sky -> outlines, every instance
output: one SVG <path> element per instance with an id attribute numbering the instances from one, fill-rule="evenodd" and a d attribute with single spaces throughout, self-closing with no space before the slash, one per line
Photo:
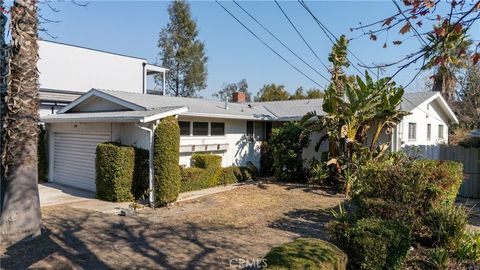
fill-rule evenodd
<path id="1" fill-rule="evenodd" d="M 249 85 L 249 90 L 255 94 L 262 86 L 269 83 L 283 84 L 291 94 L 300 86 L 306 89 L 313 87 L 322 88 L 326 85 L 326 81 L 299 60 L 261 28 L 230 0 L 220 2 L 247 26 L 293 65 L 313 79 L 314 83 L 305 77 L 272 52 L 246 30 L 216 3 L 212 1 L 191 1 L 191 12 L 197 23 L 200 40 L 204 41 L 208 60 L 208 73 L 207 88 L 198 93 L 205 98 L 213 99 L 212 94 L 221 89 L 225 83 L 237 82 L 245 78 Z M 86 7 L 76 5 L 71 2 L 52 2 L 55 11 L 45 5 L 39 6 L 42 17 L 60 22 L 42 24 L 49 32 L 39 34 L 44 39 L 145 58 L 152 63 L 161 63 L 158 53 L 157 41 L 159 32 L 169 21 L 167 10 L 170 1 L 89 1 Z M 349 28 L 358 26 L 360 22 L 367 23 L 388 17 L 397 10 L 391 1 L 308 1 L 307 4 L 318 18 L 337 36 L 344 34 L 349 38 L 359 36 L 360 32 L 351 32 Z M 325 77 L 329 77 L 326 70 L 305 45 L 273 1 L 240 1 L 239 4 L 253 15 L 290 48 Z M 396 39 L 404 40 L 407 36 L 390 33 L 387 49 L 381 48 L 387 36 L 379 36 L 376 43 L 367 37 L 351 40 L 349 48 L 363 63 L 387 63 L 398 59 L 420 48 L 419 42 L 414 38 L 406 39 L 401 46 L 394 46 L 391 42 Z M 281 5 L 307 41 L 323 62 L 328 64 L 328 55 L 331 50 L 332 44 L 322 32 L 314 20 L 297 1 L 279 1 Z M 406 85 L 413 77 L 420 63 L 416 64 L 394 77 L 398 85 Z M 425 91 L 425 82 L 430 74 L 425 71 L 406 91 Z M 480 27 L 478 23 L 472 27 L 470 34 L 473 39 L 480 40 Z M 396 70 L 392 68 L 385 71 L 384 76 L 391 75 Z M 355 64 L 360 62 L 350 54 L 350 60 Z M 350 68 L 348 74 L 357 74 L 356 69 Z"/>

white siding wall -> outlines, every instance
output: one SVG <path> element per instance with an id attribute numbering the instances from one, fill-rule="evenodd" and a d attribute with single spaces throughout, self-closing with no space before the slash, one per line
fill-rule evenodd
<path id="1" fill-rule="evenodd" d="M 448 119 L 436 102 L 434 101 L 428 104 L 423 104 L 413 110 L 410 115 L 405 116 L 399 126 L 398 133 L 399 131 L 398 137 L 402 146 L 411 145 L 431 145 L 444 143 L 448 143 Z M 409 123 L 416 123 L 416 140 L 409 140 L 408 135 L 409 127 Z M 444 139 L 439 139 L 438 134 L 439 125 L 443 125 L 443 135 Z M 427 140 L 427 124 L 431 124 L 431 140 Z"/>
<path id="2" fill-rule="evenodd" d="M 114 90 L 142 93 L 143 73 L 143 59 L 128 57 L 72 46 L 44 41 L 39 41 L 39 58 L 38 67 L 40 74 L 39 82 L 41 88 L 68 90 L 86 92 L 93 88 L 116 89 Z"/>
<path id="3" fill-rule="evenodd" d="M 253 142 L 247 141 L 245 136 L 246 130 L 246 120 L 217 119 L 213 118 L 198 118 L 193 117 L 179 116 L 179 121 L 189 121 L 212 122 L 225 122 L 225 136 L 181 136 L 181 145 L 215 144 L 228 144 L 228 150 L 216 152 L 215 153 L 222 156 L 222 165 L 224 167 L 233 165 L 242 166 L 251 161 L 255 166 L 259 167 L 260 163 L 260 147 L 261 143 L 259 141 Z M 181 155 L 180 160 L 180 165 L 190 166 L 191 153 L 186 153 Z"/>

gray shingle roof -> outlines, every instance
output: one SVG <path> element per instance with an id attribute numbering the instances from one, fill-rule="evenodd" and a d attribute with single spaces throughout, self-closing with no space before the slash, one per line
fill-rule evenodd
<path id="1" fill-rule="evenodd" d="M 435 92 L 432 91 L 428 92 L 410 92 L 404 93 L 401 104 L 400 103 L 400 108 L 405 111 L 411 111 L 425 101 L 438 93 L 439 92 Z"/>
<path id="2" fill-rule="evenodd" d="M 111 112 L 95 113 L 75 113 L 57 114 L 51 118 L 72 119 L 76 119 L 92 117 L 102 117 L 107 118 L 115 116 L 127 119 L 136 119 L 140 117 L 147 117 L 149 113 L 187 106 L 188 110 L 181 115 L 209 116 L 210 117 L 247 119 L 258 120 L 276 120 L 280 121 L 295 120 L 299 120 L 308 112 L 316 111 L 319 116 L 324 114 L 322 109 L 323 99 L 277 101 L 271 102 L 229 103 L 226 110 L 224 102 L 203 99 L 152 95 L 101 89 L 92 89 L 93 93 L 97 92 L 123 101 L 133 105 L 138 111 Z M 405 93 L 401 106 L 402 110 L 410 111 L 437 93 L 435 92 L 425 92 L 423 93 Z"/>
<path id="3" fill-rule="evenodd" d="M 179 106 L 175 106 L 173 107 L 168 107 L 156 108 L 143 111 L 124 111 L 102 112 L 73 113 L 64 113 L 49 115 L 42 117 L 41 120 L 45 122 L 65 122 L 74 121 L 97 122 L 101 121 L 116 122 L 138 122 L 138 121 L 142 122 L 142 120 L 148 117 L 163 113 L 167 113 L 174 110 L 183 108 Z"/>
<path id="4" fill-rule="evenodd" d="M 39 97 L 40 101 L 47 102 L 60 102 L 69 103 L 78 98 L 82 94 L 72 93 L 66 93 L 62 92 L 50 91 L 40 89 L 39 93 Z"/>
<path id="5" fill-rule="evenodd" d="M 233 116 L 241 117 L 247 119 L 272 119 L 275 117 L 264 106 L 248 106 L 250 104 L 228 103 L 228 109 L 225 109 L 225 105 L 224 102 L 194 98 L 174 97 L 169 96 L 149 95 L 101 89 L 95 89 L 95 90 L 103 93 L 129 102 L 146 109 L 170 106 L 188 106 L 188 112 L 184 115 L 195 114 L 209 114 L 222 116 L 226 117 L 234 115 Z"/>
<path id="6" fill-rule="evenodd" d="M 262 106 L 270 112 L 277 118 L 287 120 L 292 120 L 301 119 L 305 114 L 309 112 L 316 111 L 317 115 L 323 115 L 324 113 L 322 109 L 323 99 L 307 99 L 305 100 L 294 100 L 282 101 L 262 102 L 258 102 L 250 103 L 254 106 Z"/>

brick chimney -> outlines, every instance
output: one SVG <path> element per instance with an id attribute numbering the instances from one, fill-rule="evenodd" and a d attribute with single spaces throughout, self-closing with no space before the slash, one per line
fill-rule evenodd
<path id="1" fill-rule="evenodd" d="M 232 93 L 232 102 L 235 103 L 245 103 L 246 101 L 246 93 L 244 92 L 236 92 Z"/>

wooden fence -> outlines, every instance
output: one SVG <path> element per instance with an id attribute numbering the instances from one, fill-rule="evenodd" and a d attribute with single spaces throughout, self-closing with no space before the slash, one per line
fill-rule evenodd
<path id="1" fill-rule="evenodd" d="M 419 157 L 420 158 L 440 160 L 450 160 L 460 162 L 464 165 L 464 173 L 465 179 L 459 192 L 460 196 L 472 198 L 480 198 L 480 148 L 466 148 L 459 146 L 435 145 L 433 146 L 413 146 L 405 147 L 403 150 L 410 155 Z"/>

